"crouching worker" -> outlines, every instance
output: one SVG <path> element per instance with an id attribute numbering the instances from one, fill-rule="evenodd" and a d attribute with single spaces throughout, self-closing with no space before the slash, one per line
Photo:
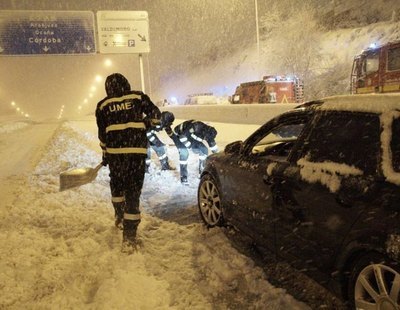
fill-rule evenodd
<path id="1" fill-rule="evenodd" d="M 188 184 L 188 169 L 187 169 L 189 154 L 189 149 L 191 149 L 194 153 L 199 155 L 199 164 L 198 171 L 200 175 L 204 168 L 205 161 L 208 155 L 208 148 L 204 143 L 205 140 L 213 154 L 219 151 L 215 140 L 217 133 L 215 128 L 200 121 L 190 120 L 184 122 L 176 126 L 173 131 L 171 127 L 175 117 L 171 112 L 165 111 L 167 112 L 162 112 L 161 119 L 161 127 L 164 129 L 174 142 L 179 152 L 181 184 Z"/>
<path id="2" fill-rule="evenodd" d="M 128 80 L 122 75 L 117 72 L 107 77 L 105 84 L 107 96 L 97 104 L 96 113 L 96 120 L 98 128 L 98 135 L 103 153 L 103 164 L 109 166 L 110 174 L 110 185 L 112 197 L 112 202 L 115 212 L 115 225 L 123 227 L 123 249 L 136 248 L 137 244 L 136 234 L 140 219 L 139 203 L 145 175 L 145 162 L 148 141 L 146 135 L 147 128 L 159 125 L 161 112 L 152 102 L 148 96 L 139 91 L 132 91 Z"/>
<path id="3" fill-rule="evenodd" d="M 146 167 L 146 171 L 148 174 L 151 161 L 151 149 L 155 150 L 154 151 L 157 155 L 161 165 L 161 170 L 175 170 L 175 168 L 174 167 L 170 165 L 167 153 L 165 144 L 161 141 L 157 135 L 157 132 L 161 131 L 161 127 L 162 126 L 158 125 L 157 126 L 149 129 L 146 134 L 149 142 L 150 148 L 149 146 L 147 150 Z"/>

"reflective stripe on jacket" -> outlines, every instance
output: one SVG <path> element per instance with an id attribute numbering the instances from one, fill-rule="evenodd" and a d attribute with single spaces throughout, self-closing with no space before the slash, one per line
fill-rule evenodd
<path id="1" fill-rule="evenodd" d="M 147 142 L 146 131 L 148 127 L 158 125 L 161 114 L 160 110 L 153 104 L 147 95 L 137 91 L 130 91 L 120 97 L 106 97 L 98 103 L 96 110 L 96 119 L 98 127 L 98 135 L 102 148 L 104 148 L 106 153 L 111 154 L 147 154 Z"/>

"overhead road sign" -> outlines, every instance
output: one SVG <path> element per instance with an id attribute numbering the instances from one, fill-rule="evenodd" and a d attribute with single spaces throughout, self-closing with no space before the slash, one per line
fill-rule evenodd
<path id="1" fill-rule="evenodd" d="M 0 11 L 0 55 L 50 55 L 73 54 L 92 54 L 96 53 L 95 37 L 94 16 L 93 12 L 87 11 Z"/>
<path id="2" fill-rule="evenodd" d="M 97 11 L 97 17 L 99 52 L 105 54 L 120 53 L 136 53 L 138 54 L 150 52 L 149 37 L 149 24 L 148 13 L 145 11 Z"/>

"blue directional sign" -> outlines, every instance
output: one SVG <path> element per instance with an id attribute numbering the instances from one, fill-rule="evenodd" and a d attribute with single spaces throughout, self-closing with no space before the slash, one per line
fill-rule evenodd
<path id="1" fill-rule="evenodd" d="M 77 54 L 92 54 L 96 53 L 94 20 L 94 16 L 93 12 L 87 11 L 0 11 L 0 55 L 42 55 Z"/>

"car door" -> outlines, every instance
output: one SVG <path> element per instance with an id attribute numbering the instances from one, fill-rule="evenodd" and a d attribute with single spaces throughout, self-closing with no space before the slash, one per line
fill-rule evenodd
<path id="1" fill-rule="evenodd" d="M 308 113 L 297 113 L 290 114 L 266 124 L 246 140 L 242 152 L 233 156 L 226 161 L 229 162 L 229 168 L 222 173 L 222 180 L 225 198 L 229 197 L 229 203 L 232 207 L 232 213 L 228 215 L 239 229 L 246 232 L 256 240 L 263 242 L 266 247 L 274 247 L 274 214 L 272 208 L 272 195 L 270 185 L 264 183 L 265 171 L 272 165 L 277 162 L 285 162 L 291 149 L 296 142 L 297 137 L 305 125 L 309 117 Z"/>
<path id="2" fill-rule="evenodd" d="M 338 251 L 344 239 L 374 193 L 374 176 L 378 168 L 378 160 L 380 152 L 380 125 L 379 116 L 365 113 L 337 112 L 327 112 L 316 119 L 302 146 L 290 159 L 290 164 L 282 169 L 275 169 L 271 177 L 275 186 L 275 196 L 279 197 L 274 205 L 277 217 L 277 246 L 280 250 L 281 255 L 290 259 L 296 266 L 309 271 L 317 269 L 327 272 L 333 264 Z"/>

